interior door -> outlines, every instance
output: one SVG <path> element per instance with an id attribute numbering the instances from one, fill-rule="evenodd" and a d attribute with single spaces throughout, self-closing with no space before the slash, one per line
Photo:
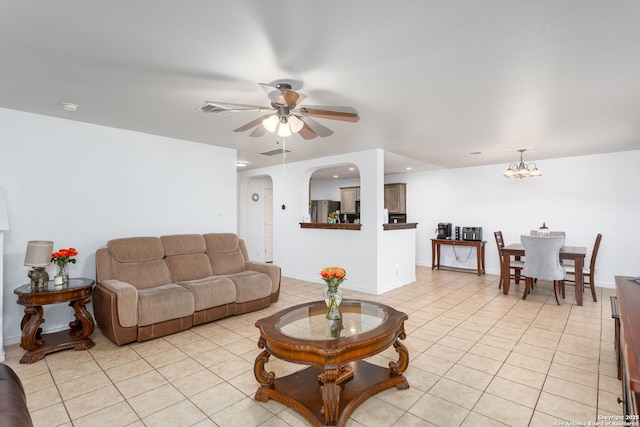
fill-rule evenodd
<path id="1" fill-rule="evenodd" d="M 265 226 L 264 233 L 265 239 L 264 243 L 265 247 L 264 262 L 273 262 L 273 189 L 266 188 L 265 190 L 264 211 Z"/>

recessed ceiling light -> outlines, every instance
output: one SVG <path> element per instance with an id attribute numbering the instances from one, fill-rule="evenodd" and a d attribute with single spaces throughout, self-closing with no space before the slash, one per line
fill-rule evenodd
<path id="1" fill-rule="evenodd" d="M 61 105 L 63 109 L 67 111 L 74 112 L 78 111 L 79 107 L 79 105 L 74 103 L 68 102 L 62 102 Z"/>
<path id="2" fill-rule="evenodd" d="M 348 169 L 349 171 L 353 171 L 356 169 L 353 167 L 349 167 Z"/>
<path id="3" fill-rule="evenodd" d="M 404 169 L 406 170 L 412 170 L 412 167 L 409 166 Z"/>
<path id="4" fill-rule="evenodd" d="M 333 178 L 339 178 L 339 176 L 337 175 L 333 175 Z"/>
<path id="5" fill-rule="evenodd" d="M 248 162 L 246 161 L 237 161 L 236 166 L 239 167 L 246 167 L 248 164 Z"/>
<path id="6" fill-rule="evenodd" d="M 470 155 L 478 155 L 483 153 L 479 151 L 474 151 L 476 152 L 469 152 Z"/>

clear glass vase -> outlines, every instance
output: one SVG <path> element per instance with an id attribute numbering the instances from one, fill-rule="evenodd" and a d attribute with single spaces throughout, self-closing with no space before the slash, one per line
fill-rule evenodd
<path id="1" fill-rule="evenodd" d="M 64 263 L 66 264 L 58 264 L 58 270 L 54 279 L 54 283 L 57 284 L 62 284 L 66 285 L 69 283 L 68 264 Z"/>
<path id="2" fill-rule="evenodd" d="M 341 315 L 339 309 L 340 304 L 343 298 L 343 294 L 341 289 L 337 288 L 338 289 L 325 288 L 323 292 L 324 299 L 327 306 L 327 311 L 326 318 L 332 320 L 340 319 Z"/>

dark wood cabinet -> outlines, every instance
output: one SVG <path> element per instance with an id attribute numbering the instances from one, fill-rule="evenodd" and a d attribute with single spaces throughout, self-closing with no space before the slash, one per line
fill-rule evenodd
<path id="1" fill-rule="evenodd" d="M 389 213 L 406 213 L 406 183 L 395 183 L 393 184 L 384 184 L 384 208 L 388 210 Z"/>
<path id="2" fill-rule="evenodd" d="M 340 187 L 341 195 L 341 213 L 350 214 L 356 214 L 356 203 L 359 199 L 359 187 Z"/>
<path id="3" fill-rule="evenodd" d="M 615 276 L 616 283 L 618 310 L 616 322 L 620 324 L 616 326 L 617 340 L 616 347 L 619 351 L 620 370 L 622 375 L 622 400 L 624 407 L 624 413 L 627 421 L 632 421 L 637 423 L 640 412 L 640 353 L 636 350 L 640 348 L 640 309 L 640 283 L 632 282 L 629 277 Z"/>

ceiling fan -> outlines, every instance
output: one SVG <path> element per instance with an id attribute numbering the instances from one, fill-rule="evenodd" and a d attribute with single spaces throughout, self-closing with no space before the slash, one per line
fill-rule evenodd
<path id="1" fill-rule="evenodd" d="M 299 133 L 303 138 L 308 140 L 318 137 L 326 137 L 332 135 L 333 131 L 312 118 L 319 118 L 337 120 L 349 122 L 356 122 L 360 119 L 357 112 L 353 107 L 341 106 L 299 106 L 298 103 L 305 99 L 305 95 L 292 89 L 291 84 L 284 82 L 272 84 L 260 83 L 272 103 L 270 107 L 219 102 L 215 101 L 207 101 L 199 110 L 203 112 L 226 115 L 231 113 L 253 111 L 268 113 L 234 130 L 234 132 L 243 132 L 255 128 L 248 136 L 257 137 L 264 135 L 266 131 L 275 132 L 280 136 L 285 137 L 289 136 L 293 133 Z"/>

